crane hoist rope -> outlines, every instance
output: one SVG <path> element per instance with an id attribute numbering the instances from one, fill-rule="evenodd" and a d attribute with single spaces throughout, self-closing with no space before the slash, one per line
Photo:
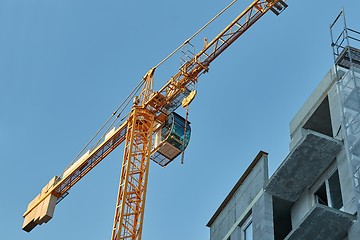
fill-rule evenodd
<path id="1" fill-rule="evenodd" d="M 235 3 L 238 1 L 236 0 L 234 0 L 229 4 L 222 10 L 217 14 L 209 21 L 197 31 L 189 38 L 186 40 L 172 52 L 156 65 L 155 66 L 154 68 L 156 69 L 157 68 L 161 65 L 177 52 L 184 46 L 187 44 L 201 32 L 209 25 L 225 12 L 227 10 Z"/>
<path id="2" fill-rule="evenodd" d="M 96 147 L 105 136 L 111 129 L 115 124 L 116 122 L 120 117 L 126 109 L 126 108 L 139 91 L 141 87 L 142 87 L 144 83 L 144 79 L 142 78 L 135 88 L 134 88 L 121 104 L 113 111 L 111 115 L 103 124 L 99 129 L 91 138 L 71 162 L 65 169 L 64 172 L 77 160 L 79 159 L 79 158 L 90 145 L 94 140 L 103 130 L 108 124 L 110 120 L 114 118 L 113 122 L 110 124 L 102 135 L 92 147 L 91 145 L 92 148 Z"/>
<path id="3" fill-rule="evenodd" d="M 89 141 L 81 150 L 76 156 L 73 160 L 64 171 L 70 167 L 84 152 L 98 135 L 108 123 L 115 115 L 127 100 L 128 102 L 126 105 L 123 109 L 124 110 L 131 100 L 133 98 L 140 88 L 144 83 L 145 80 L 143 76 L 140 82 L 128 96 L 120 105 L 111 115 L 100 128 L 93 136 Z M 193 39 L 207 27 L 219 17 L 234 4 L 238 1 L 234 0 L 223 9 L 204 25 L 198 30 L 189 38 L 185 41 L 167 56 L 156 65 L 153 69 L 157 69 L 159 67 L 171 57 L 176 53 L 185 45 L 191 41 Z M 98 144 L 108 131 L 110 131 L 113 125 L 112 123 L 105 132 L 99 139 L 95 144 L 96 147 Z"/>

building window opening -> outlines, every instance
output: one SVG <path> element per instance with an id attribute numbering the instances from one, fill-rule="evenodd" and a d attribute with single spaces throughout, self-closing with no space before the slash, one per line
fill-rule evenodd
<path id="1" fill-rule="evenodd" d="M 244 231 L 244 240 L 253 240 L 253 232 L 252 225 L 252 221 L 250 221 L 243 231 Z"/>
<path id="2" fill-rule="evenodd" d="M 343 207 L 343 203 L 341 189 L 340 181 L 338 171 L 337 169 L 320 187 L 315 193 L 316 202 L 333 208 L 340 209 Z"/>
<path id="3" fill-rule="evenodd" d="M 328 206 L 328 201 L 327 199 L 326 186 L 324 182 L 315 194 L 316 199 L 317 203 L 322 204 Z"/>
<path id="4" fill-rule="evenodd" d="M 331 137 L 333 137 L 332 127 L 330 111 L 328 97 L 326 97 L 315 111 L 308 120 L 302 128 L 307 129 L 321 133 Z"/>
<path id="5" fill-rule="evenodd" d="M 292 231 L 291 212 L 291 207 L 293 206 L 293 202 L 287 201 L 273 196 L 272 198 L 273 204 L 273 214 L 274 236 L 274 240 L 281 240 L 285 239 L 288 234 Z"/>
<path id="6" fill-rule="evenodd" d="M 339 209 L 343 207 L 343 203 L 341 189 L 338 171 L 335 171 L 333 175 L 330 177 L 328 181 L 329 185 L 329 191 L 331 202 L 331 207 L 338 209 Z"/>
<path id="7" fill-rule="evenodd" d="M 241 240 L 253 240 L 253 234 L 252 223 L 252 219 L 250 215 L 241 225 L 238 226 L 241 226 Z"/>

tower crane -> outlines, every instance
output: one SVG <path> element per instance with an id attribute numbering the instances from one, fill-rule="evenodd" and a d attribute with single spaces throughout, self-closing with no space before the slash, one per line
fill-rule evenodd
<path id="1" fill-rule="evenodd" d="M 200 76 L 208 71 L 211 63 L 237 39 L 269 10 L 278 15 L 288 6 L 284 0 L 255 0 L 213 39 L 209 42 L 204 40 L 204 48 L 182 65 L 177 73 L 170 78 L 160 90 L 154 92 L 153 85 L 153 78 L 157 66 L 149 70 L 141 81 L 141 91 L 139 96 L 135 97 L 129 114 L 122 124 L 113 128 L 93 147 L 86 152 L 73 163 L 59 176 L 55 176 L 29 204 L 27 209 L 23 215 L 24 219 L 23 230 L 29 232 L 36 226 L 47 222 L 52 218 L 56 204 L 60 202 L 67 195 L 69 190 L 111 152 L 124 142 L 124 153 L 121 168 L 121 173 L 112 231 L 112 240 L 141 240 L 150 159 L 164 167 L 174 160 L 179 155 L 183 153 L 188 144 L 191 131 L 190 122 L 174 112 L 179 106 L 188 107 L 196 94 L 195 86 Z M 190 43 L 190 38 L 183 43 Z"/>

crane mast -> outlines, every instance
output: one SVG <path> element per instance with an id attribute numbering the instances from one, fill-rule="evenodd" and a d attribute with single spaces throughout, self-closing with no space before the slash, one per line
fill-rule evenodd
<path id="1" fill-rule="evenodd" d="M 114 224 L 112 232 L 112 239 L 141 239 L 142 224 L 143 220 L 149 167 L 151 150 L 152 137 L 155 117 L 155 115 L 142 107 L 134 106 L 132 110 L 129 118 L 125 144 L 119 188 L 115 211 Z"/>
<path id="2" fill-rule="evenodd" d="M 125 141 L 123 158 L 112 232 L 112 240 L 141 240 L 149 167 L 151 159 L 164 167 L 174 159 L 167 159 L 166 161 L 158 160 L 154 156 L 159 152 L 162 145 L 154 146 L 155 135 L 161 130 L 170 115 L 180 106 L 183 99 L 189 96 L 198 80 L 199 76 L 208 71 L 211 62 L 213 61 L 269 10 L 278 15 L 288 6 L 284 0 L 255 0 L 211 41 L 205 44 L 204 48 L 191 59 L 183 64 L 177 73 L 171 77 L 163 87 L 157 92 L 152 89 L 153 76 L 156 68 L 152 68 L 144 77 L 144 85 L 139 97 L 135 99 L 128 118 L 118 127 L 109 132 L 102 141 L 94 148 L 88 151 L 60 176 L 52 179 L 41 192 L 29 205 L 23 216 L 24 218 L 23 230 L 30 232 L 35 226 L 51 220 L 55 206 L 60 201 L 68 194 L 68 190 L 73 186 L 118 146 Z M 184 152 L 184 147 L 179 149 Z M 184 44 L 189 43 L 187 39 Z"/>

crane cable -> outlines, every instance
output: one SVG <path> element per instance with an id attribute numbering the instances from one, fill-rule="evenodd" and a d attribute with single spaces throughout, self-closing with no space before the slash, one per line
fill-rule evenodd
<path id="1" fill-rule="evenodd" d="M 185 163 L 184 162 L 184 156 L 186 144 L 186 141 L 189 141 L 189 139 L 187 139 L 187 129 L 189 113 L 189 107 L 192 102 L 196 96 L 197 92 L 197 85 L 195 82 L 194 90 L 186 97 L 182 100 L 182 107 L 186 109 L 186 116 L 184 126 L 184 136 L 183 138 L 182 149 L 181 164 Z"/>
<path id="2" fill-rule="evenodd" d="M 140 82 L 138 84 L 131 92 L 126 98 L 116 109 L 95 134 L 92 137 L 71 162 L 65 169 L 63 172 L 64 173 L 70 166 L 74 164 L 74 163 L 84 151 L 84 150 L 88 148 L 88 147 L 98 135 L 105 127 L 116 114 L 118 114 L 117 115 L 114 120 L 110 125 L 105 132 L 99 139 L 94 146 L 98 146 L 97 145 L 105 135 L 111 128 L 112 127 L 131 101 L 134 96 L 138 92 L 145 82 L 145 78 L 142 78 Z M 119 113 L 119 114 L 116 113 L 120 112 Z"/>
<path id="3" fill-rule="evenodd" d="M 184 158 L 186 141 L 188 141 L 186 134 L 187 130 L 188 121 L 189 111 L 189 105 L 187 105 L 186 108 L 186 115 L 184 127 L 184 136 L 183 140 L 182 149 L 181 164 L 185 163 L 184 162 Z"/>
<path id="4" fill-rule="evenodd" d="M 95 146 L 97 146 L 100 142 L 110 130 L 115 124 L 118 119 L 119 119 L 121 115 L 130 103 L 145 82 L 144 77 L 140 82 L 133 90 L 123 102 L 121 105 L 124 105 L 125 101 L 126 102 L 125 106 L 123 106 L 122 110 L 117 115 L 113 121 L 109 126 L 104 133 L 99 139 L 96 143 Z M 126 114 L 120 121 L 121 122 L 130 114 Z M 120 105 L 114 113 L 116 114 L 117 110 L 118 111 L 120 107 Z M 110 120 L 114 115 L 113 113 L 112 116 L 107 120 Z M 107 123 L 103 125 L 105 126 Z"/>
<path id="5" fill-rule="evenodd" d="M 188 39 L 165 58 L 157 65 L 153 68 L 156 68 L 162 64 L 173 55 L 180 49 L 185 45 L 187 44 L 195 37 L 220 16 L 236 2 L 238 1 L 236 0 L 234 0 L 229 4 L 221 11 L 216 15 L 202 27 L 196 32 Z M 186 134 L 188 121 L 189 109 L 189 105 L 192 100 L 190 100 L 190 102 L 185 105 L 182 106 L 186 108 L 186 116 L 184 128 L 184 140 L 182 146 L 183 150 L 182 148 L 181 164 L 185 163 L 184 162 L 185 144 L 186 138 Z M 195 96 L 196 94 L 196 89 L 195 91 Z"/>
<path id="6" fill-rule="evenodd" d="M 221 11 L 217 14 L 202 27 L 189 38 L 183 43 L 179 46 L 171 53 L 156 65 L 154 68 L 155 69 L 159 67 L 161 65 L 171 57 L 184 46 L 187 44 L 195 37 L 220 16 L 234 4 L 238 0 L 234 0 L 229 4 Z M 182 107 L 186 107 L 186 116 L 184 130 L 184 141 L 182 145 L 183 149 L 182 148 L 181 164 L 185 163 L 184 162 L 184 155 L 186 136 L 187 127 L 189 111 L 189 103 L 185 106 Z M 195 90 L 195 94 L 196 96 L 196 92 Z"/>
<path id="7" fill-rule="evenodd" d="M 76 156 L 73 160 L 64 171 L 65 172 L 79 157 L 83 152 L 93 141 L 104 128 L 117 113 L 120 109 L 120 108 L 124 107 L 123 108 L 120 112 L 115 118 L 108 128 L 95 145 L 96 146 L 101 140 L 104 136 L 111 128 L 115 123 L 125 109 L 128 105 L 130 101 L 135 95 L 139 90 L 145 82 L 145 78 L 142 78 L 138 85 L 137 85 L 127 97 L 118 107 L 111 115 L 94 135 Z M 187 44 L 201 32 L 209 25 L 219 17 L 236 2 L 238 0 L 234 0 L 229 4 L 221 11 L 217 14 L 203 26 L 189 38 L 161 61 L 154 67 L 154 69 L 158 68 L 160 66 L 177 52 L 184 46 Z"/>
<path id="8" fill-rule="evenodd" d="M 209 25 L 221 15 L 236 2 L 238 1 L 236 0 L 234 0 L 221 11 L 216 15 L 202 27 L 189 38 L 183 43 L 178 47 L 171 53 L 161 61 L 154 67 L 155 69 L 157 68 L 170 58 L 172 56 L 184 46 L 187 44 L 195 37 L 201 32 Z"/>

